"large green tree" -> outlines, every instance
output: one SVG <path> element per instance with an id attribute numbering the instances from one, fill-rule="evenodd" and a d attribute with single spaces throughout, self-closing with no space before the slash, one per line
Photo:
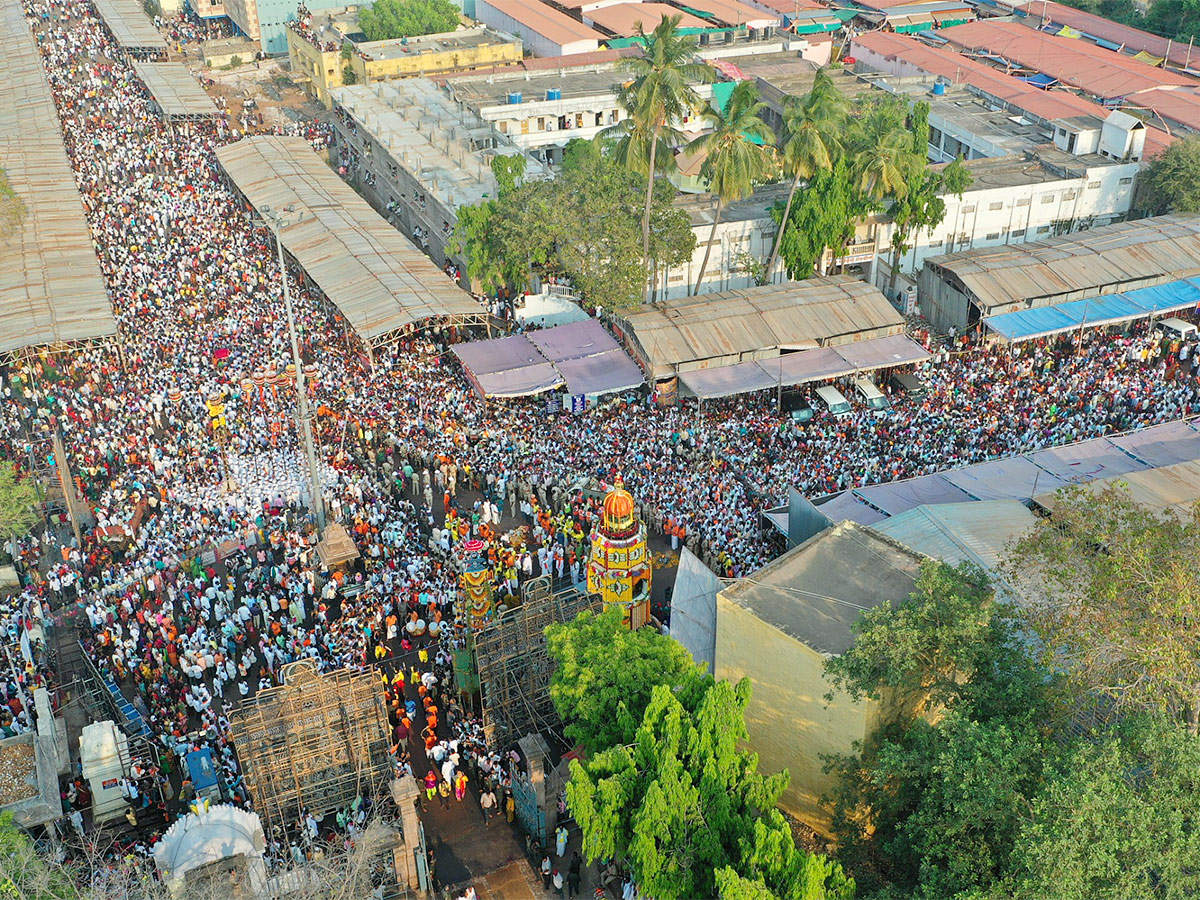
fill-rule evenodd
<path id="1" fill-rule="evenodd" d="M 17 900 L 81 900 L 87 896 L 79 891 L 65 868 L 52 864 L 38 853 L 29 837 L 13 823 L 13 816 L 11 812 L 0 814 L 0 896 Z"/>
<path id="2" fill-rule="evenodd" d="M 546 631 L 549 653 L 556 666 L 550 685 L 550 695 L 565 724 L 567 737 L 590 753 L 631 743 L 656 685 L 665 684 L 677 689 L 687 685 L 694 689 L 703 676 L 684 646 L 650 628 L 632 630 L 625 626 L 619 610 L 612 608 L 597 616 L 587 611 L 571 622 L 552 625 Z"/>
<path id="3" fill-rule="evenodd" d="M 30 478 L 18 479 L 11 464 L 0 462 L 0 545 L 15 536 L 23 536 L 39 521 L 40 517 L 37 506 L 39 501 L 37 489 Z"/>
<path id="4" fill-rule="evenodd" d="M 359 13 L 359 25 L 369 41 L 387 40 L 431 34 L 453 32 L 460 22 L 460 10 L 449 0 L 376 0 Z"/>
<path id="5" fill-rule="evenodd" d="M 842 130 L 847 120 L 848 108 L 844 97 L 838 89 L 826 69 L 822 68 L 816 74 L 810 91 L 803 98 L 789 97 L 785 100 L 781 156 L 784 173 L 792 178 L 788 196 L 779 221 L 786 224 L 790 218 L 796 192 L 801 182 L 810 179 L 819 172 L 829 172 L 842 153 Z M 786 228 L 782 225 L 778 230 L 765 270 L 765 277 L 769 279 L 777 261 Z"/>
<path id="6" fill-rule="evenodd" d="M 857 213 L 865 207 L 853 183 L 845 160 L 839 160 L 829 171 L 819 170 L 810 179 L 792 207 L 787 221 L 781 220 L 784 207 L 776 205 L 769 212 L 780 225 L 780 255 L 791 279 L 810 278 L 821 264 L 827 248 L 840 246 L 852 228 Z"/>
<path id="7" fill-rule="evenodd" d="M 1153 710 L 1181 724 L 1192 734 L 1200 733 L 1200 644 L 1195 636 L 1200 614 L 1200 509 L 1187 517 L 1150 510 L 1139 504 L 1120 486 L 1093 491 L 1073 486 L 1059 493 L 1051 518 L 1044 520 L 1014 548 L 1008 563 L 1013 582 L 1022 585 L 1032 621 L 1045 647 L 1047 666 L 1064 671 L 1081 703 L 1092 697 L 1116 712 Z"/>
<path id="8" fill-rule="evenodd" d="M 755 185 L 768 174 L 772 159 L 766 145 L 774 142 L 774 135 L 760 116 L 766 104 L 760 100 L 756 83 L 752 81 L 741 81 L 735 86 L 723 110 L 711 103 L 704 114 L 712 129 L 689 143 L 687 152 L 704 154 L 700 173 L 707 181 L 708 189 L 718 197 L 712 225 L 693 293 L 698 293 L 705 274 L 723 210 L 728 205 L 749 196 Z"/>
<path id="9" fill-rule="evenodd" d="M 528 286 L 535 271 L 549 271 L 568 276 L 589 301 L 611 309 L 641 303 L 644 289 L 644 261 L 639 240 L 642 182 L 638 176 L 620 165 L 601 143 L 575 141 L 554 181 L 536 180 L 518 184 L 507 164 L 501 173 L 500 198 L 460 209 L 451 245 L 452 252 L 464 256 L 468 276 L 488 291 L 504 285 L 516 287 Z M 652 205 L 650 258 L 656 265 L 676 266 L 691 258 L 696 241 L 685 213 L 673 206 L 674 189 L 666 182 L 655 185 Z"/>
<path id="10" fill-rule="evenodd" d="M 766 777 L 757 772 L 757 757 L 739 747 L 748 738 L 743 715 L 751 693 L 746 679 L 736 686 L 726 682 L 711 683 L 691 706 L 667 684 L 656 685 L 632 744 L 597 753 L 584 763 L 572 761 L 567 800 L 583 832 L 583 853 L 590 859 L 616 857 L 628 865 L 641 891 L 660 900 L 702 897 L 779 897 L 807 900 L 853 897 L 854 884 L 837 865 L 824 860 L 811 868 L 795 847 L 789 827 L 774 806 L 787 782 L 787 773 Z"/>
<path id="11" fill-rule="evenodd" d="M 1150 164 L 1149 169 L 1144 174 L 1148 181 L 1147 192 L 1149 208 L 1154 214 L 1200 212 L 1200 136 L 1192 135 L 1178 139 Z"/>
<path id="12" fill-rule="evenodd" d="M 642 55 L 623 58 L 618 65 L 632 77 L 618 88 L 616 97 L 627 118 L 611 130 L 618 139 L 618 156 L 628 168 L 646 178 L 642 224 L 643 254 L 649 270 L 650 248 L 650 225 L 655 176 L 675 164 L 671 149 L 682 141 L 676 125 L 686 116 L 703 106 L 693 84 L 712 82 L 714 74 L 710 66 L 693 62 L 695 51 L 694 42 L 680 33 L 681 15 L 664 16 L 651 33 L 646 34 L 639 22 L 636 28 L 643 47 Z"/>
<path id="13" fill-rule="evenodd" d="M 1058 900 L 1189 900 L 1200 895 L 1200 829 L 1196 820 L 1200 802 L 1200 739 L 1153 715 L 1129 718 L 1096 739 L 1077 740 L 1055 761 L 1043 787 L 1033 797 L 1011 857 L 1012 873 L 1002 886 L 1006 895 L 1019 898 L 1054 898 Z"/>

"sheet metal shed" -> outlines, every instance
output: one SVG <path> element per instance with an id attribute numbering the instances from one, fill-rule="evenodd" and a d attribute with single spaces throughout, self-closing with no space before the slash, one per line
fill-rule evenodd
<path id="1" fill-rule="evenodd" d="M 1013 499 L 1001 499 L 917 507 L 873 525 L 875 530 L 918 552 L 953 565 L 966 561 L 974 562 L 990 572 L 998 567 L 1007 549 L 1032 529 L 1035 522 L 1034 514 L 1020 501 Z"/>
<path id="2" fill-rule="evenodd" d="M 1200 216 L 1163 216 L 1116 224 L 1042 241 L 935 256 L 925 260 L 925 269 L 967 296 L 984 316 L 1140 288 L 1200 275 Z"/>
<path id="3" fill-rule="evenodd" d="M 778 356 L 781 351 L 805 349 L 903 333 L 904 319 L 875 287 L 853 278 L 838 276 L 699 295 L 674 301 L 662 301 L 626 315 L 622 328 L 636 355 L 655 380 L 686 371 Z"/>
<path id="4" fill-rule="evenodd" d="M 403 329 L 435 319 L 461 325 L 487 324 L 487 312 L 405 236 L 387 223 L 315 153 L 307 140 L 296 137 L 258 136 L 244 139 L 216 150 L 216 159 L 255 210 L 272 209 L 289 217 L 278 233 L 284 247 L 342 313 L 369 347 L 383 345 L 396 338 Z"/>
<path id="5" fill-rule="evenodd" d="M 11 186 L 25 207 L 23 220 L 6 242 L 0 244 L 0 354 L 30 346 L 76 342 L 116 335 L 117 328 L 74 177 L 61 137 L 58 119 L 40 55 L 19 3 L 0 4 L 0 41 L 7 50 L 0 58 L 0 158 Z"/>
<path id="6" fill-rule="evenodd" d="M 134 62 L 134 68 L 166 120 L 198 120 L 218 117 L 222 114 L 211 98 L 182 62 Z"/>
<path id="7" fill-rule="evenodd" d="M 116 42 L 124 50 L 135 55 L 160 56 L 165 59 L 169 54 L 167 42 L 147 15 L 141 3 L 136 0 L 94 0 L 94 6 Z"/>
<path id="8" fill-rule="evenodd" d="M 983 323 L 993 332 L 1010 342 L 1049 336 L 1083 328 L 1113 325 L 1179 310 L 1200 307 L 1200 278 L 1188 278 L 1150 287 L 1049 306 L 1017 311 L 986 318 Z"/>

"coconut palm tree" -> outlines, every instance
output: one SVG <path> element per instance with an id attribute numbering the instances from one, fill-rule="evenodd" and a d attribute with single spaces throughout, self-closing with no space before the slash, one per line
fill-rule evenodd
<path id="1" fill-rule="evenodd" d="M 766 105 L 760 100 L 755 82 L 742 80 L 733 90 L 723 112 L 712 103 L 704 115 L 712 123 L 712 131 L 693 140 L 687 147 L 688 153 L 699 152 L 706 155 L 700 172 L 708 181 L 710 191 L 717 196 L 717 203 L 709 238 L 693 294 L 698 292 L 706 270 L 717 228 L 725 207 L 750 195 L 756 182 L 766 174 L 773 158 L 767 146 L 774 143 L 774 134 L 760 116 Z"/>
<path id="2" fill-rule="evenodd" d="M 869 200 L 878 203 L 889 197 L 903 197 L 907 192 L 907 176 L 912 156 L 911 138 L 904 126 L 902 116 L 898 121 L 891 109 L 880 107 L 854 123 L 849 143 L 852 149 L 852 171 L 857 188 Z"/>
<path id="3" fill-rule="evenodd" d="M 670 148 L 682 138 L 675 126 L 686 114 L 701 107 L 701 101 L 691 84 L 712 82 L 714 74 L 710 66 L 692 62 L 695 46 L 679 32 L 680 15 L 663 18 L 650 34 L 646 34 L 639 22 L 637 29 L 643 44 L 642 56 L 621 59 L 620 66 L 633 77 L 617 89 L 617 100 L 628 118 L 612 130 L 619 139 L 616 150 L 617 156 L 630 170 L 646 174 L 647 183 L 642 224 L 644 260 L 649 260 L 650 222 L 655 174 L 674 162 Z"/>
<path id="4" fill-rule="evenodd" d="M 808 180 L 819 171 L 830 171 L 843 149 L 842 141 L 848 108 L 845 98 L 837 89 L 827 70 L 823 68 L 817 71 L 811 90 L 802 98 L 789 98 L 784 110 L 784 142 L 781 148 L 781 156 L 784 172 L 792 176 L 792 182 L 781 221 L 765 271 L 768 281 L 776 262 L 797 189 L 802 180 Z"/>

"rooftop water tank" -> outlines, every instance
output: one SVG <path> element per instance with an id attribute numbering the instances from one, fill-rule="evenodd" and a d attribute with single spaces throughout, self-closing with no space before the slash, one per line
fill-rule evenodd
<path id="1" fill-rule="evenodd" d="M 932 90 L 932 94 L 935 96 L 943 96 L 945 93 L 945 84 L 939 81 L 934 83 Z"/>
<path id="2" fill-rule="evenodd" d="M 546 100 L 562 100 L 562 93 L 561 88 L 551 88 L 546 90 Z"/>
<path id="3" fill-rule="evenodd" d="M 517 105 L 522 103 L 522 92 L 507 92 L 507 105 Z"/>

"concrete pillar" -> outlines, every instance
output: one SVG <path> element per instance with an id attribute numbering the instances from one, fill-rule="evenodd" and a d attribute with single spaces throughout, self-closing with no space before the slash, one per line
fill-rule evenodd
<path id="1" fill-rule="evenodd" d="M 420 890 L 420 879 L 414 854 L 421 853 L 420 828 L 416 805 L 420 790 L 413 777 L 395 778 L 391 784 L 391 795 L 399 810 L 401 822 L 402 841 L 393 851 L 393 862 L 396 879 L 398 884 L 407 886 L 411 890 Z"/>
<path id="2" fill-rule="evenodd" d="M 548 791 L 547 777 L 549 768 L 550 748 L 540 734 L 532 734 L 521 738 L 518 743 L 520 753 L 527 763 L 530 781 L 535 793 L 538 805 L 543 810 L 546 827 L 543 845 L 548 847 L 557 826 L 557 808 L 556 797 Z"/>

